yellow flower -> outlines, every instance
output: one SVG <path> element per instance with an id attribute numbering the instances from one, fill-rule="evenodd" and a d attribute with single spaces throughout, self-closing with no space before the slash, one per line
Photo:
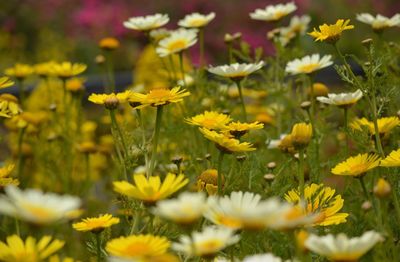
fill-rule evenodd
<path id="1" fill-rule="evenodd" d="M 230 136 L 223 134 L 204 128 L 200 128 L 200 132 L 208 139 L 216 144 L 217 148 L 225 153 L 230 154 L 234 152 L 243 152 L 252 151 L 257 150 L 251 146 L 253 145 L 247 142 L 242 142 L 242 143 L 238 140 L 230 137 Z"/>
<path id="2" fill-rule="evenodd" d="M 336 23 L 331 25 L 324 24 L 320 26 L 319 27 L 319 32 L 315 27 L 313 31 L 307 34 L 311 35 L 314 39 L 315 37 L 315 41 L 326 41 L 330 43 L 334 43 L 339 40 L 341 35 L 344 30 L 349 30 L 354 28 L 354 26 L 353 25 L 349 25 L 350 21 L 349 19 L 345 21 L 344 19 L 338 19 Z"/>
<path id="3" fill-rule="evenodd" d="M 265 125 L 257 121 L 252 123 L 242 123 L 238 121 L 237 122 L 233 122 L 228 124 L 224 129 L 230 132 L 230 134 L 234 136 L 235 137 L 240 137 L 247 133 L 247 132 L 251 130 L 262 129 L 264 126 Z"/>
<path id="4" fill-rule="evenodd" d="M 65 62 L 61 62 L 63 63 L 54 63 L 53 68 L 53 72 L 57 77 L 65 79 L 68 78 L 79 75 L 85 71 L 87 67 L 85 64 L 77 63 Z"/>
<path id="5" fill-rule="evenodd" d="M 300 147 L 307 146 L 311 140 L 312 136 L 312 125 L 310 124 L 302 123 L 298 123 L 293 126 L 291 134 L 291 140 L 293 144 L 297 147 Z"/>
<path id="6" fill-rule="evenodd" d="M 391 192 L 391 186 L 385 179 L 381 178 L 379 178 L 375 185 L 373 189 L 374 195 L 378 197 L 379 198 L 384 198 L 388 196 Z"/>
<path id="7" fill-rule="evenodd" d="M 14 77 L 18 79 L 22 79 L 27 77 L 33 74 L 34 70 L 30 65 L 17 63 L 17 64 L 13 65 L 15 66 L 10 68 L 5 69 L 4 73 L 8 76 Z"/>
<path id="8" fill-rule="evenodd" d="M 171 245 L 169 241 L 166 237 L 156 236 L 148 234 L 146 235 L 133 235 L 126 237 L 122 237 L 113 239 L 107 242 L 106 246 L 106 250 L 111 256 L 124 259 L 132 259 L 142 261 L 142 259 L 150 259 L 147 261 L 152 261 L 151 258 L 156 258 L 159 256 L 165 255 L 168 249 Z"/>
<path id="9" fill-rule="evenodd" d="M 382 161 L 381 159 L 380 166 L 387 167 L 396 167 L 400 166 L 400 149 L 393 151 L 384 159 Z"/>
<path id="10" fill-rule="evenodd" d="M 289 153 L 291 154 L 295 152 L 295 149 L 293 143 L 292 137 L 290 134 L 288 135 L 283 136 L 281 140 L 279 141 L 277 146 L 282 152 Z"/>
<path id="11" fill-rule="evenodd" d="M 18 179 L 15 179 L 11 177 L 10 176 L 15 166 L 14 164 L 10 164 L 6 166 L 0 168 L 0 189 L 4 187 L 9 185 L 13 185 L 18 186 L 19 184 L 19 183 Z"/>
<path id="12" fill-rule="evenodd" d="M 146 94 L 136 93 L 132 93 L 129 98 L 129 102 L 134 105 L 137 103 L 139 104 L 134 108 L 142 108 L 147 106 L 151 106 L 156 107 L 166 105 L 170 103 L 175 103 L 183 101 L 183 98 L 190 95 L 190 92 L 188 92 L 184 89 L 181 90 L 180 87 L 175 87 L 170 90 L 165 88 L 154 89 L 149 91 L 150 92 Z"/>
<path id="13" fill-rule="evenodd" d="M 55 256 L 51 256 L 48 261 L 49 262 L 73 262 L 76 261 L 72 258 L 67 257 L 61 258 L 57 255 L 53 255 Z"/>
<path id="14" fill-rule="evenodd" d="M 91 94 L 88 99 L 89 101 L 94 103 L 103 105 L 108 109 L 113 109 L 117 108 L 120 103 L 127 102 L 129 99 L 132 92 L 128 90 L 128 91 L 123 92 L 115 94 L 116 93 L 106 94 Z"/>
<path id="15" fill-rule="evenodd" d="M 120 44 L 120 43 L 117 38 L 112 37 L 109 37 L 101 39 L 99 43 L 99 47 L 105 50 L 113 50 L 118 48 Z"/>
<path id="16" fill-rule="evenodd" d="M 14 82 L 7 77 L 0 77 L 0 89 L 6 88 L 11 86 L 14 85 Z"/>
<path id="17" fill-rule="evenodd" d="M 80 231 L 90 231 L 96 233 L 101 232 L 102 230 L 120 222 L 120 218 L 114 217 L 110 214 L 104 214 L 106 215 L 101 215 L 98 217 L 90 218 L 86 218 L 81 221 L 83 222 L 74 223 L 72 226 L 75 230 Z"/>
<path id="18" fill-rule="evenodd" d="M 53 75 L 53 68 L 56 63 L 52 61 L 51 62 L 47 62 L 36 64 L 34 66 L 34 70 L 37 75 L 41 77 L 47 77 Z"/>
<path id="19" fill-rule="evenodd" d="M 0 94 L 0 117 L 4 117 L 9 118 L 13 116 L 17 115 L 22 112 L 22 111 L 18 103 L 18 99 L 14 96 L 10 94 Z"/>
<path id="20" fill-rule="evenodd" d="M 0 260 L 7 262 L 38 262 L 44 260 L 56 252 L 63 247 L 65 242 L 57 239 L 52 240 L 52 236 L 43 236 L 38 243 L 34 237 L 28 236 L 25 242 L 17 235 L 7 236 L 6 242 L 0 242 Z"/>
<path id="21" fill-rule="evenodd" d="M 228 115 L 219 113 L 214 111 L 205 111 L 204 113 L 200 114 L 197 115 L 191 118 L 185 120 L 187 123 L 192 125 L 199 126 L 212 130 L 218 130 L 223 128 L 232 120 Z"/>
<path id="22" fill-rule="evenodd" d="M 69 92 L 75 93 L 83 90 L 84 89 L 84 85 L 85 79 L 81 78 L 70 78 L 66 83 L 66 90 L 71 91 Z"/>
<path id="23" fill-rule="evenodd" d="M 218 171 L 215 169 L 208 169 L 204 171 L 203 171 L 197 179 L 197 184 L 196 182 L 197 190 L 200 191 L 205 191 L 210 195 L 214 195 L 217 193 L 218 189 L 217 183 L 218 175 Z M 223 174 L 221 174 L 222 186 L 224 185 L 225 181 Z"/>
<path id="24" fill-rule="evenodd" d="M 304 195 L 305 201 L 303 210 L 307 214 L 319 213 L 314 225 L 325 226 L 340 224 L 345 222 L 348 215 L 347 213 L 337 213 L 343 206 L 344 201 L 340 195 L 335 195 L 335 190 L 329 187 L 326 187 L 322 184 L 318 185 L 314 183 L 307 186 L 304 190 Z M 290 203 L 297 205 L 302 206 L 302 203 L 300 202 L 301 198 L 298 190 L 295 189 L 290 191 L 285 195 L 285 199 Z"/>
<path id="25" fill-rule="evenodd" d="M 177 175 L 170 173 L 168 173 L 162 184 L 159 176 L 152 176 L 148 179 L 142 174 L 134 175 L 133 178 L 135 185 L 130 184 L 126 181 L 117 181 L 113 183 L 115 191 L 126 196 L 141 200 L 148 204 L 152 204 L 158 201 L 166 198 L 173 194 L 186 185 L 189 181 L 183 174 Z"/>
<path id="26" fill-rule="evenodd" d="M 317 82 L 318 83 L 314 83 L 312 86 L 315 98 L 316 97 L 320 96 L 324 96 L 328 95 L 329 91 L 329 89 L 325 84 Z M 311 95 L 311 88 L 308 89 L 308 94 Z"/>
<path id="27" fill-rule="evenodd" d="M 400 121 L 398 117 L 382 117 L 384 118 L 379 118 L 377 121 L 379 134 L 382 135 L 387 135 L 393 128 L 397 127 L 400 123 Z M 375 135 L 374 123 L 369 121 L 365 118 L 361 118 L 363 119 L 357 119 L 353 121 L 350 125 L 350 127 L 356 130 L 362 131 L 363 130 L 362 126 L 366 126 L 371 135 Z"/>
<path id="28" fill-rule="evenodd" d="M 377 155 L 364 153 L 366 154 L 360 154 L 356 156 L 348 158 L 347 160 L 336 165 L 331 171 L 332 173 L 336 175 L 353 176 L 357 177 L 365 175 L 366 172 L 378 166 L 379 166 L 380 161 L 380 157 Z"/>

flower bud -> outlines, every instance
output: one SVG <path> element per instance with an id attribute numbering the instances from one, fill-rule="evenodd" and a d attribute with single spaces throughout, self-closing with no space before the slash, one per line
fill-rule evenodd
<path id="1" fill-rule="evenodd" d="M 383 178 L 379 178 L 373 189 L 374 195 L 378 197 L 379 198 L 384 198 L 388 196 L 391 192 L 391 187 L 389 183 L 384 179 Z"/>

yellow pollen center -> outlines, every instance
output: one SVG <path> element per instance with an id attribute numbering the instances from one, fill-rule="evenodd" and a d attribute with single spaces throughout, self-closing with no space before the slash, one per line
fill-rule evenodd
<path id="1" fill-rule="evenodd" d="M 204 253 L 208 254 L 217 252 L 223 245 L 222 241 L 218 239 L 212 239 L 207 241 L 206 241 L 202 243 L 199 243 L 198 248 L 199 250 L 203 250 L 202 254 L 203 253 Z"/>
<path id="2" fill-rule="evenodd" d="M 154 89 L 153 91 L 152 89 L 148 95 L 148 98 L 151 99 L 163 99 L 167 98 L 170 94 L 170 91 L 166 89 Z"/>
<path id="3" fill-rule="evenodd" d="M 315 63 L 314 64 L 310 64 L 304 65 L 299 68 L 299 70 L 305 73 L 310 73 L 316 70 L 319 66 L 319 64 Z"/>
<path id="4" fill-rule="evenodd" d="M 179 39 L 175 41 L 170 43 L 168 47 L 169 50 L 172 51 L 178 50 L 185 49 L 187 45 L 187 41 L 186 41 L 182 39 Z"/>
<path id="5" fill-rule="evenodd" d="M 126 247 L 125 251 L 123 253 L 133 257 L 139 257 L 151 254 L 153 252 L 151 252 L 152 250 L 150 249 L 148 244 L 144 243 L 136 242 L 138 243 L 133 243 Z"/>
<path id="6" fill-rule="evenodd" d="M 26 205 L 25 208 L 26 209 L 32 214 L 36 217 L 42 219 L 47 219 L 54 216 L 54 212 L 53 211 L 46 208 L 41 207 L 37 206 L 34 206 Z"/>

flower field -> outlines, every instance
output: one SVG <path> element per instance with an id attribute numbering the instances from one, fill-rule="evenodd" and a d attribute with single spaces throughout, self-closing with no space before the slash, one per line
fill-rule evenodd
<path id="1" fill-rule="evenodd" d="M 400 29 L 400 13 L 388 16 L 363 12 L 318 23 L 296 2 L 283 2 L 269 5 L 260 4 L 246 16 L 253 29 L 268 45 L 258 47 L 246 41 L 246 34 L 238 31 L 226 32 L 223 38 L 213 38 L 212 25 L 222 13 L 193 11 L 175 21 L 165 12 L 119 19 L 115 30 L 85 43 L 85 49 L 96 50 L 90 62 L 54 56 L 58 51 L 49 42 L 46 60 L 38 59 L 32 64 L 16 58 L 0 74 L 0 262 L 48 262 L 99 261 L 128 262 L 225 261 L 237 262 L 324 261 L 346 262 L 363 261 L 400 261 L 400 151 L 399 144 L 400 107 L 400 44 L 390 34 Z M 132 61 L 134 68 L 127 85 L 120 68 Z M 135 36 L 129 39 L 119 39 L 123 29 Z M 356 33 L 360 28 L 367 32 L 362 39 Z M 343 48 L 343 42 L 352 43 L 353 49 Z M 219 43 L 210 49 L 211 41 Z M 81 57 L 91 56 L 92 50 Z"/>

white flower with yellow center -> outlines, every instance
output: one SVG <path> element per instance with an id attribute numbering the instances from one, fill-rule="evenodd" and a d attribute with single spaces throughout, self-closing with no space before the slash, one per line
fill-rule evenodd
<path id="1" fill-rule="evenodd" d="M 343 232 L 335 236 L 331 234 L 324 236 L 310 235 L 307 239 L 305 243 L 305 247 L 313 252 L 325 257 L 326 257 L 331 261 L 340 261 L 344 262 L 357 261 L 375 245 L 379 242 L 383 241 L 383 237 L 378 233 L 374 231 L 369 231 L 358 237 L 348 238 Z"/>
<path id="2" fill-rule="evenodd" d="M 203 214 L 207 207 L 206 202 L 205 195 L 202 193 L 193 193 L 185 192 L 180 194 L 177 199 L 164 200 L 157 202 L 156 208 L 153 208 L 153 213 L 161 217 L 172 221 L 179 224 L 191 224 L 197 221 Z"/>
<path id="3" fill-rule="evenodd" d="M 268 6 L 263 9 L 257 9 L 252 13 L 250 13 L 250 17 L 255 20 L 270 21 L 277 21 L 281 19 L 289 14 L 293 12 L 297 9 L 297 6 L 292 2 L 286 4 L 270 5 Z"/>
<path id="4" fill-rule="evenodd" d="M 299 35 L 303 35 L 307 32 L 308 28 L 308 26 L 311 20 L 310 16 L 306 15 L 304 15 L 300 17 L 298 16 L 294 16 L 291 18 L 289 26 L 280 28 L 279 31 L 279 35 L 278 39 L 283 46 L 285 46 L 293 39 L 297 36 Z"/>
<path id="5" fill-rule="evenodd" d="M 326 55 L 322 57 L 321 58 L 319 54 L 314 54 L 310 56 L 306 56 L 300 59 L 296 59 L 289 62 L 287 63 L 285 71 L 288 73 L 292 75 L 303 74 L 309 74 L 321 69 L 329 66 L 333 64 L 331 60 L 331 55 Z"/>
<path id="6" fill-rule="evenodd" d="M 285 215 L 291 209 L 291 205 L 287 203 L 283 203 L 277 199 L 273 198 L 266 200 L 262 200 L 260 195 L 249 192 L 232 192 L 230 196 L 226 196 L 219 198 L 215 196 L 209 197 L 208 202 L 209 207 L 204 216 L 215 224 L 234 229 L 263 230 L 271 224 L 275 223 L 274 221 Z"/>
<path id="7" fill-rule="evenodd" d="M 390 18 L 387 17 L 379 14 L 376 15 L 376 17 L 368 13 L 364 13 L 360 14 L 357 14 L 357 20 L 364 23 L 371 25 L 372 29 L 378 31 L 380 31 L 390 27 L 400 26 L 400 14 L 397 14 Z"/>
<path id="8" fill-rule="evenodd" d="M 165 38 L 160 41 L 156 50 L 157 54 L 161 57 L 169 56 L 169 55 L 181 52 L 190 47 L 194 45 L 197 41 L 197 29 L 182 29 L 182 28 L 172 32 L 169 36 Z"/>
<path id="9" fill-rule="evenodd" d="M 317 100 L 322 103 L 339 106 L 340 107 L 349 107 L 356 103 L 359 99 L 361 99 L 363 95 L 361 90 L 358 89 L 357 91 L 350 93 L 328 94 L 328 97 L 321 96 L 317 97 Z"/>
<path id="10" fill-rule="evenodd" d="M 267 253 L 263 254 L 259 254 L 245 257 L 243 261 L 244 262 L 281 262 L 283 261 L 281 258 L 274 255 L 270 253 Z"/>
<path id="11" fill-rule="evenodd" d="M 204 15 L 196 12 L 185 16 L 185 17 L 178 22 L 178 24 L 180 27 L 191 28 L 200 28 L 205 26 L 215 18 L 215 14 L 216 13 L 212 12 L 207 15 Z"/>
<path id="12" fill-rule="evenodd" d="M 53 193 L 43 193 L 42 191 L 34 189 L 29 189 L 22 191 L 18 188 L 14 186 L 9 186 L 5 188 L 6 195 L 2 195 L 0 199 L 0 213 L 18 218 L 25 221 L 41 225 L 53 223 L 73 218 L 81 204 L 81 200 L 77 197 L 66 195 L 61 196 Z"/>
<path id="13" fill-rule="evenodd" d="M 234 231 L 227 228 L 222 228 L 213 226 L 205 227 L 202 232 L 192 232 L 191 237 L 187 236 L 181 236 L 179 242 L 173 243 L 172 248 L 174 250 L 185 254 L 189 256 L 198 256 L 206 258 L 212 258 L 220 251 L 227 247 L 236 243 L 240 240 L 239 236 L 234 234 Z"/>
<path id="14" fill-rule="evenodd" d="M 209 68 L 208 71 L 213 74 L 220 76 L 225 77 L 232 79 L 241 79 L 245 77 L 262 68 L 265 62 L 261 61 L 260 62 L 247 64 L 248 63 L 234 63 L 234 64 L 218 66 Z"/>
<path id="15" fill-rule="evenodd" d="M 166 14 L 161 14 L 157 13 L 157 14 L 145 16 L 135 17 L 129 18 L 127 22 L 126 20 L 123 24 L 125 28 L 141 31 L 147 31 L 155 29 L 161 27 L 169 22 L 169 16 Z"/>

